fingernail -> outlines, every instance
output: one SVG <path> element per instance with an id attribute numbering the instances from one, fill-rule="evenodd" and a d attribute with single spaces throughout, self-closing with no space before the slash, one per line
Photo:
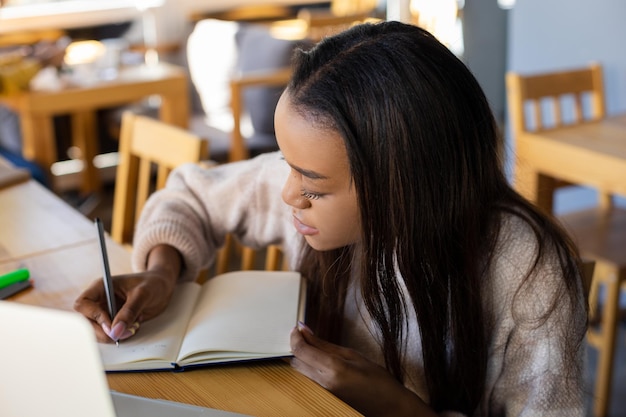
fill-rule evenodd
<path id="1" fill-rule="evenodd" d="M 111 330 L 109 326 L 107 324 L 103 323 L 102 324 L 101 326 L 105 334 L 108 334 L 106 335 L 110 336 Z"/>
<path id="2" fill-rule="evenodd" d="M 297 326 L 299 331 L 305 331 L 309 333 L 309 334 L 313 334 L 313 332 L 304 322 L 300 321 L 298 321 Z"/>
<path id="3" fill-rule="evenodd" d="M 110 338 L 116 341 L 120 339 L 123 334 L 127 331 L 125 322 L 119 322 L 111 329 L 112 330 L 108 333 Z"/>
<path id="4" fill-rule="evenodd" d="M 132 326 L 128 327 L 120 336 L 120 340 L 126 339 L 134 335 L 139 328 L 140 326 L 139 322 L 135 322 Z"/>

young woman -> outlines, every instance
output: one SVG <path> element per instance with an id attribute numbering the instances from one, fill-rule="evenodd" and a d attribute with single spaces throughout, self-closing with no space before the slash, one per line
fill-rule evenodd
<path id="1" fill-rule="evenodd" d="M 171 177 L 165 190 L 155 193 L 147 205 L 137 228 L 133 261 L 138 273 L 116 278 L 117 295 L 124 304 L 112 323 L 108 318 L 101 283 L 81 294 L 75 307 L 92 320 L 101 341 L 131 337 L 140 324 L 164 310 L 177 280 L 193 279 L 201 268 L 209 266 L 226 233 L 235 233 L 244 244 L 255 246 L 280 243 L 296 268 L 309 280 L 307 321 L 292 332 L 293 366 L 366 415 L 581 416 L 581 348 L 587 321 L 577 251 L 559 227 L 516 193 L 505 180 L 500 159 L 500 139 L 485 96 L 467 68 L 429 33 L 410 25 L 388 22 L 374 25 L 362 25 L 325 40 L 311 50 L 296 52 L 293 76 L 276 109 L 275 126 L 281 152 L 209 170 L 190 165 L 179 168 Z"/>

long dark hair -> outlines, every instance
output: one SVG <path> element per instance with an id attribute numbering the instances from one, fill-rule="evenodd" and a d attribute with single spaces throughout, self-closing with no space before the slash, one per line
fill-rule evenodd
<path id="1" fill-rule="evenodd" d="M 402 359 L 408 309 L 415 310 L 422 341 L 424 366 L 431 406 L 436 410 L 457 410 L 471 415 L 480 402 L 485 386 L 490 324 L 482 291 L 485 274 L 491 264 L 504 213 L 522 217 L 536 233 L 538 248 L 534 268 L 542 262 L 544 252 L 556 253 L 564 279 L 560 297 L 566 296 L 573 308 L 580 301 L 579 268 L 576 248 L 558 226 L 522 198 L 509 186 L 502 169 L 500 137 L 485 95 L 467 67 L 429 33 L 417 27 L 396 22 L 360 25 L 323 41 L 310 51 L 298 51 L 294 58 L 294 75 L 287 89 L 293 107 L 321 127 L 337 130 L 344 139 L 362 218 L 362 244 L 321 253 L 306 247 L 299 269 L 311 279 L 308 318 L 317 333 L 337 342 L 349 272 L 356 267 L 364 302 L 382 336 L 382 348 L 388 370 L 403 382 Z M 579 345 L 566 348 L 572 356 Z M 410 298 L 406 306 L 402 284 Z"/>

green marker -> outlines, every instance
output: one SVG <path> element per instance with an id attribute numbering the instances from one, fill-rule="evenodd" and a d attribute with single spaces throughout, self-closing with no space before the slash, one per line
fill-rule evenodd
<path id="1" fill-rule="evenodd" d="M 0 276 L 0 289 L 4 288 L 10 285 L 20 282 L 28 280 L 30 276 L 29 270 L 24 268 L 5 274 Z"/>

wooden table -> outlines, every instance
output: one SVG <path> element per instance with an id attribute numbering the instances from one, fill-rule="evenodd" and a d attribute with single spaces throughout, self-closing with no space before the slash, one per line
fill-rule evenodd
<path id="1" fill-rule="evenodd" d="M 89 220 L 51 192 L 33 180 L 25 182 L 0 190 L 0 262 L 11 261 L 17 262 L 32 256 L 82 244 L 91 241 L 96 242 L 95 226 Z"/>
<path id="2" fill-rule="evenodd" d="M 97 81 L 88 86 L 64 88 L 58 91 L 28 91 L 15 96 L 1 98 L 0 101 L 20 114 L 23 143 L 23 154 L 25 158 L 37 162 L 49 173 L 53 163 L 57 161 L 57 154 L 53 120 L 54 115 L 70 114 L 72 125 L 72 141 L 81 150 L 84 164 L 83 175 L 83 192 L 97 191 L 100 181 L 92 160 L 97 151 L 97 139 L 95 110 L 132 103 L 153 95 L 161 96 L 160 117 L 163 121 L 186 128 L 189 120 L 189 104 L 187 75 L 183 68 L 160 62 L 157 66 L 140 66 L 123 68 L 115 79 Z"/>
<path id="3" fill-rule="evenodd" d="M 73 301 L 84 287 L 102 275 L 95 226 L 53 194 L 31 180 L 25 183 L 0 190 L 0 205 L 2 212 L 0 231 L 0 247 L 5 255 L 0 260 L 0 275 L 22 266 L 30 270 L 35 287 L 11 297 L 11 301 L 72 311 Z M 277 360 L 243 364 L 211 367 L 176 373 L 170 372 L 120 373 L 107 375 L 110 388 L 117 391 L 147 397 L 164 399 L 259 416 L 360 416 L 357 412 L 312 381 L 295 371 L 284 361 Z M 130 252 L 108 238 L 108 251 L 113 275 L 130 272 Z M 7 228 L 10 219 L 15 219 L 15 224 Z"/>
<path id="4" fill-rule="evenodd" d="M 553 190 L 549 183 L 557 178 L 579 184 L 586 184 L 604 192 L 626 196 L 626 114 L 594 122 L 531 133 L 520 133 L 516 140 L 516 157 L 517 155 L 515 178 L 516 188 L 526 197 L 547 211 L 552 213 L 552 198 Z"/>

